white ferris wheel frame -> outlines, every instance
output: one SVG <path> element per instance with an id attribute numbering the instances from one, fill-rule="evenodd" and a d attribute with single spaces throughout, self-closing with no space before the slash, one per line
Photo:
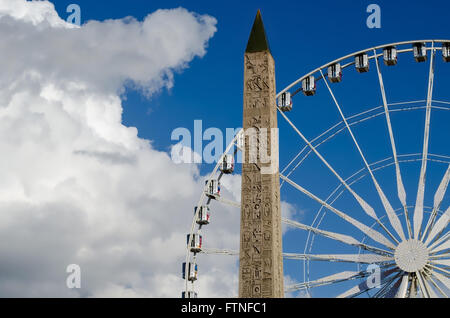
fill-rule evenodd
<path id="1" fill-rule="evenodd" d="M 384 296 L 388 295 L 403 298 L 420 290 L 422 297 L 437 297 L 431 285 L 444 296 L 448 297 L 435 281 L 440 282 L 450 289 L 449 270 L 450 260 L 432 257 L 437 253 L 447 250 L 449 246 L 449 231 L 442 235 L 450 220 L 450 207 L 445 212 L 440 209 L 440 204 L 443 200 L 450 180 L 450 156 L 436 155 L 428 153 L 431 109 L 441 107 L 432 105 L 433 102 L 446 104 L 450 103 L 433 100 L 434 71 L 436 51 L 444 49 L 436 43 L 450 44 L 450 40 L 417 40 L 392 43 L 373 47 L 352 53 L 321 66 L 297 79 L 277 94 L 276 98 L 300 85 L 304 79 L 317 74 L 316 81 L 323 80 L 343 120 L 311 141 L 306 138 L 278 106 L 279 113 L 302 139 L 307 144 L 300 152 L 280 173 L 281 188 L 285 182 L 315 201 L 319 202 L 321 206 L 311 226 L 283 218 L 281 222 L 293 227 L 308 231 L 304 254 L 283 254 L 284 259 L 302 259 L 308 266 L 304 266 L 304 283 L 286 287 L 286 292 L 307 289 L 314 287 L 367 277 L 369 273 L 362 271 L 337 273 L 314 281 L 309 281 L 309 261 L 316 260 L 362 264 L 378 263 L 385 269 L 382 281 L 384 287 L 375 296 Z M 401 103 L 388 103 L 378 58 L 384 55 L 377 50 L 422 43 L 426 45 L 426 54 L 431 51 L 427 96 L 427 100 Z M 346 61 L 362 54 L 368 54 L 368 61 L 375 59 L 383 105 L 350 117 L 345 116 L 323 72 L 330 66 Z M 426 108 L 423 150 L 421 154 L 408 154 L 398 155 L 389 114 L 395 111 L 409 110 Z M 352 131 L 351 126 L 380 115 L 385 114 L 393 156 L 373 163 L 367 161 Z M 289 176 L 311 152 L 316 155 L 341 182 L 325 201 L 321 199 L 291 180 Z M 349 132 L 365 166 L 347 179 L 341 177 L 317 150 L 320 145 L 342 131 Z M 416 271 L 416 280 L 408 289 L 409 273 L 402 272 L 390 277 L 396 264 L 392 264 L 395 245 L 408 239 L 423 240 L 432 251 L 429 264 L 434 271 L 426 277 L 422 272 Z M 213 199 L 235 207 L 240 207 L 240 203 L 218 197 L 210 198 L 202 191 L 192 223 L 186 249 L 185 276 L 185 293 L 194 292 L 194 282 L 189 281 L 189 263 L 196 264 L 197 254 L 190 251 L 193 240 L 193 235 L 201 233 L 202 225 L 196 225 L 201 206 L 208 206 Z M 314 235 L 321 235 L 359 248 L 359 255 L 313 255 L 305 253 L 309 242 L 312 249 Z M 435 161 L 447 164 L 448 168 L 435 195 L 433 208 L 424 206 L 425 178 L 428 161 Z M 318 229 L 326 213 L 319 217 L 324 208 L 336 214 L 362 231 L 366 235 L 361 242 L 351 236 Z M 400 169 L 400 163 L 418 161 L 422 163 L 415 206 L 408 206 Z M 396 210 L 393 209 L 375 177 L 373 172 L 395 165 L 398 195 L 403 207 Z M 350 186 L 369 174 L 385 209 L 386 214 L 379 218 L 371 206 L 355 193 Z M 349 191 L 367 214 L 376 221 L 370 228 L 331 205 L 346 191 Z M 221 156 L 211 174 L 205 187 L 209 188 L 211 181 L 215 177 L 224 158 L 235 146 L 237 150 L 242 150 L 239 143 L 244 133 L 240 130 Z M 366 292 L 370 289 L 364 289 L 360 284 L 337 297 L 354 297 Z M 218 249 L 203 249 L 202 254 L 239 255 L 238 251 Z M 314 147 L 314 142 L 343 122 L 345 126 Z M 391 110 L 389 106 L 426 102 L 426 106 L 417 106 L 406 109 Z M 402 209 L 406 219 L 407 233 L 404 232 L 397 214 Z M 389 249 L 385 250 L 364 243 L 368 237 Z M 309 150 L 302 159 L 288 174 L 283 175 L 305 150 Z M 424 210 L 431 214 L 423 232 L 421 232 Z M 381 221 L 386 216 L 395 232 L 394 236 Z M 412 52 L 413 48 L 396 49 L 398 54 Z M 369 113 L 367 117 L 349 124 L 349 120 Z M 410 224 L 408 210 L 414 208 L 413 224 Z M 355 64 L 354 60 L 341 65 L 342 70 Z M 377 224 L 389 237 L 373 229 Z M 361 254 L 361 250 L 375 252 L 378 254 Z M 369 172 L 352 181 L 355 176 L 365 171 Z M 414 159 L 401 159 L 413 155 L 421 157 Z M 370 111 L 382 109 L 379 113 L 370 115 Z M 293 95 L 300 93 L 301 87 Z M 306 281 L 306 269 L 308 273 L 308 281 Z M 217 180 L 223 177 L 222 172 Z M 448 258 L 448 253 L 442 255 Z"/>

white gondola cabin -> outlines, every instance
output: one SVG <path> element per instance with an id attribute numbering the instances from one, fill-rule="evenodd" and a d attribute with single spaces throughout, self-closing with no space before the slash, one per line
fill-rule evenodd
<path id="1" fill-rule="evenodd" d="M 198 298 L 198 294 L 196 292 L 190 291 L 189 292 L 185 293 L 187 292 L 182 292 L 182 298 L 185 299 L 194 299 Z"/>
<path id="2" fill-rule="evenodd" d="M 199 225 L 206 225 L 210 224 L 210 208 L 207 206 L 201 206 L 198 212 L 197 219 L 196 223 Z M 198 207 L 196 207 L 195 206 L 194 213 L 197 214 L 197 211 Z"/>
<path id="3" fill-rule="evenodd" d="M 188 280 L 192 282 L 196 281 L 198 278 L 198 265 L 191 262 L 186 266 L 186 263 L 183 263 L 182 266 L 182 279 L 186 279 L 186 267 L 187 267 L 188 275 Z"/>
<path id="4" fill-rule="evenodd" d="M 391 46 L 383 49 L 383 57 L 385 65 L 389 66 L 393 66 L 397 64 L 398 56 L 396 47 L 392 46 Z"/>
<path id="5" fill-rule="evenodd" d="M 339 62 L 328 67 L 328 78 L 332 83 L 336 83 L 341 82 L 342 78 L 342 70 L 341 65 Z"/>
<path id="6" fill-rule="evenodd" d="M 311 75 L 311 76 L 306 77 L 302 82 L 302 86 L 303 92 L 306 96 L 311 96 L 315 95 L 316 91 L 316 88 L 315 77 Z"/>
<path id="7" fill-rule="evenodd" d="M 234 161 L 234 156 L 230 154 L 226 154 L 223 158 L 220 164 L 220 171 L 225 174 L 232 174 L 234 171 L 234 166 L 235 168 Z"/>
<path id="8" fill-rule="evenodd" d="M 213 179 L 210 183 L 208 179 L 205 183 L 205 193 L 209 198 L 213 199 L 220 196 L 220 183 L 218 180 L 214 179 Z"/>
<path id="9" fill-rule="evenodd" d="M 414 57 L 417 62 L 425 62 L 427 59 L 426 43 L 422 43 L 418 42 L 420 43 L 414 43 L 413 45 L 413 49 Z"/>
<path id="10" fill-rule="evenodd" d="M 292 110 L 292 105 L 291 93 L 289 92 L 285 92 L 281 94 L 278 99 L 278 106 L 282 112 L 288 112 Z"/>
<path id="11" fill-rule="evenodd" d="M 442 55 L 445 62 L 450 62 L 450 43 L 443 43 L 442 46 Z"/>
<path id="12" fill-rule="evenodd" d="M 200 253 L 202 250 L 202 236 L 198 234 L 193 234 L 192 240 L 191 241 L 191 237 L 188 233 L 187 238 L 187 243 L 190 248 L 190 251 L 193 253 Z"/>
<path id="13" fill-rule="evenodd" d="M 367 52 L 362 54 L 360 54 L 355 57 L 355 66 L 358 72 L 360 73 L 364 73 L 369 71 L 369 60 Z"/>

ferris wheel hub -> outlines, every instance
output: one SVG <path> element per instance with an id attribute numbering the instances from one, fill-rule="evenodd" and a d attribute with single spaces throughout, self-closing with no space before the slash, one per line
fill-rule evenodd
<path id="1" fill-rule="evenodd" d="M 429 258 L 428 250 L 424 244 L 420 241 L 413 239 L 401 242 L 397 247 L 395 251 L 395 260 L 398 267 L 404 271 L 410 273 L 422 270 L 428 262 Z"/>

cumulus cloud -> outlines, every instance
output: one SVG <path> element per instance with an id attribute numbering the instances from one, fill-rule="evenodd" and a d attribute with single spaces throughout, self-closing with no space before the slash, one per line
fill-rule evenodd
<path id="1" fill-rule="evenodd" d="M 194 14 L 182 8 L 155 11 L 140 22 L 131 17 L 117 20 L 89 21 L 79 28 L 67 23 L 59 17 L 52 3 L 45 1 L 0 0 L 0 142 L 0 166 L 2 170 L 0 181 L 0 297 L 180 297 L 184 283 L 181 279 L 181 264 L 184 260 L 186 235 L 192 221 L 193 212 L 205 180 L 196 165 L 176 164 L 172 159 L 198 158 L 198 154 L 181 145 L 174 145 L 170 154 L 153 149 L 150 141 L 139 138 L 137 128 L 122 125 L 122 95 L 126 88 L 138 89 L 148 97 L 162 89 L 170 89 L 174 84 L 174 75 L 189 66 L 189 62 L 206 54 L 208 42 L 216 31 L 216 20 L 211 16 Z M 234 257 L 200 255 L 199 296 L 220 297 L 237 297 L 238 259 Z M 239 209 L 212 202 L 212 225 L 202 231 L 206 247 L 237 250 L 239 246 Z M 222 196 L 240 202 L 241 183 L 239 174 L 222 178 Z M 81 266 L 81 290 L 70 290 L 66 287 L 67 267 L 70 263 Z M 283 216 L 290 217 L 295 213 L 294 207 L 282 201 Z"/>
<path id="2" fill-rule="evenodd" d="M 37 71 L 46 78 L 60 81 L 64 80 L 79 86 L 82 90 L 88 87 L 92 90 L 114 93 L 126 83 L 141 89 L 148 95 L 164 87 L 173 87 L 173 73 L 186 67 L 188 62 L 197 56 L 202 57 L 206 52 L 207 42 L 216 31 L 216 21 L 213 17 L 196 15 L 181 8 L 170 10 L 159 10 L 149 15 L 141 22 L 129 17 L 119 20 L 89 21 L 80 28 L 74 28 L 69 24 L 58 18 L 52 4 L 45 1 L 34 2 L 3 0 L 4 4 L 0 8 L 0 16 L 2 20 L 0 49 L 5 52 L 3 70 L 7 78 L 32 71 Z"/>
<path id="3" fill-rule="evenodd" d="M 202 162 L 202 158 L 201 155 L 194 151 L 192 148 L 182 145 L 182 143 L 178 143 L 178 144 L 172 146 L 171 149 L 171 157 L 173 162 L 177 164 L 183 164 L 198 163 Z"/>
<path id="4" fill-rule="evenodd" d="M 164 88 L 174 86 L 174 74 L 187 67 L 189 62 L 206 54 L 208 42 L 216 30 L 216 19 L 195 14 L 184 9 L 160 10 L 148 15 L 143 21 L 127 18 L 100 22 L 90 21 L 78 28 L 68 24 L 58 17 L 53 5 L 49 1 L 0 0 L 0 140 L 0 166 L 2 170 L 0 185 L 0 296 L 57 296 L 61 297 L 84 296 L 179 297 L 183 283 L 179 276 L 184 253 L 185 234 L 192 219 L 193 207 L 203 180 L 191 166 L 174 164 L 167 153 L 155 151 L 148 140 L 138 139 L 137 128 L 123 126 L 121 96 L 126 86 L 138 89 L 148 96 Z M 226 275 L 236 268 L 235 260 L 216 263 L 212 260 L 207 262 L 202 290 L 227 296 L 236 289 L 232 282 L 217 289 L 216 274 Z M 238 228 L 230 216 L 234 211 L 221 208 L 216 218 L 225 222 L 220 234 L 236 242 Z M 82 273 L 82 289 L 69 291 L 66 286 L 66 266 L 79 263 Z M 211 245 L 220 239 L 211 234 Z"/>
<path id="5" fill-rule="evenodd" d="M 40 27 L 47 26 L 57 27 L 74 28 L 75 26 L 68 24 L 61 20 L 54 8 L 53 4 L 47 1 L 36 1 L 28 2 L 20 0 L 16 1 L 2 0 L 0 3 L 0 17 L 9 16 L 16 19 L 28 22 Z"/>

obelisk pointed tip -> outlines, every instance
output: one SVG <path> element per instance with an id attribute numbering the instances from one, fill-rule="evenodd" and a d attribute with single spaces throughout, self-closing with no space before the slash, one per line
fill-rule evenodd
<path id="1" fill-rule="evenodd" d="M 246 49 L 246 53 L 251 53 L 269 51 L 270 53 L 270 47 L 267 38 L 260 10 L 258 10 L 256 16 L 250 35 Z"/>

